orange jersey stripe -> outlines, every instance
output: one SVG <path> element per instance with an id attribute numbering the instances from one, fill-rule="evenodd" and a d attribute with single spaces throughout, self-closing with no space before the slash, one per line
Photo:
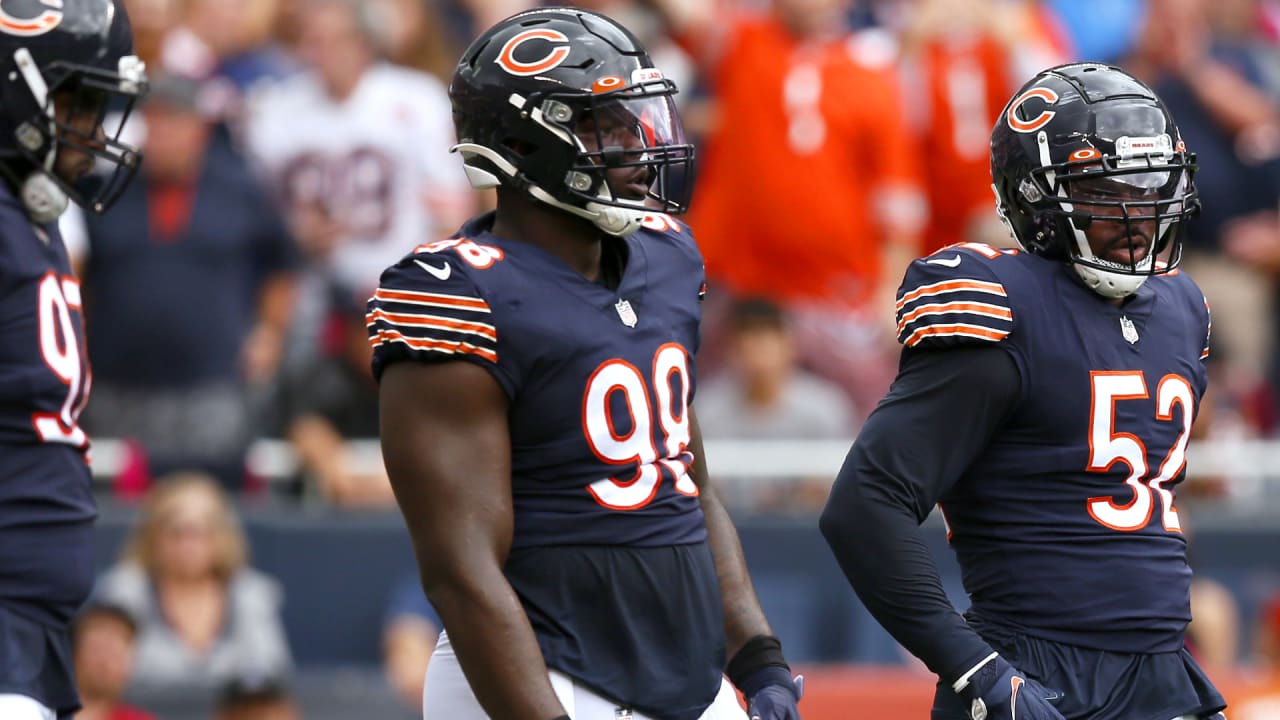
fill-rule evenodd
<path id="1" fill-rule="evenodd" d="M 496 329 L 491 325 L 483 323 L 463 321 L 438 316 L 396 313 L 387 312 L 380 309 L 375 309 L 366 315 L 366 325 L 371 328 L 380 320 L 392 325 L 396 325 L 408 327 L 424 327 L 477 335 L 494 342 L 497 341 Z"/>
<path id="2" fill-rule="evenodd" d="M 394 330 L 380 330 L 376 341 L 371 344 L 375 346 L 385 343 L 400 342 L 414 349 L 437 351 L 452 354 L 470 354 L 475 355 L 495 363 L 498 361 L 497 353 L 491 350 L 463 342 L 410 338 Z"/>
<path id="3" fill-rule="evenodd" d="M 943 294 L 949 292 L 972 291 L 1008 297 L 1001 283 L 975 280 L 948 280 L 922 286 L 904 295 L 896 304 L 897 309 L 901 309 L 908 303 L 921 297 Z"/>
<path id="4" fill-rule="evenodd" d="M 490 311 L 486 302 L 480 298 L 401 290 L 379 289 L 375 291 L 374 298 L 387 301 L 460 308 L 486 313 Z"/>
<path id="5" fill-rule="evenodd" d="M 948 303 L 933 303 L 919 306 L 910 312 L 904 315 L 898 323 L 899 332 L 903 331 L 906 325 L 925 315 L 933 315 L 962 312 L 1011 321 L 1013 318 L 1011 310 L 1005 307 L 983 303 L 956 301 Z"/>
<path id="6" fill-rule="evenodd" d="M 978 326 L 963 324 L 954 324 L 952 325 L 936 325 L 920 328 L 905 340 L 903 344 L 908 347 L 913 347 L 927 336 L 961 336 L 997 342 L 1009 335 L 1009 331 L 1000 331 Z"/>

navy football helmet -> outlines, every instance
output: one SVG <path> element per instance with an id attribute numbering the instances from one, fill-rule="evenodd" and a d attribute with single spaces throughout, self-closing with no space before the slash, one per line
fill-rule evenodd
<path id="1" fill-rule="evenodd" d="M 137 149 L 119 141 L 119 135 L 135 102 L 147 89 L 144 65 L 133 53 L 132 31 L 124 7 L 113 0 L 0 0 L 0 171 L 18 193 L 33 220 L 44 223 L 59 217 L 70 199 L 95 212 L 102 213 L 121 195 L 142 160 Z M 85 159 L 71 176 L 56 167 L 60 152 L 78 152 Z M 120 119 L 110 132 L 103 127 L 108 112 Z M 93 164 L 106 169 L 105 177 L 86 177 Z"/>
<path id="2" fill-rule="evenodd" d="M 637 230 L 646 213 L 679 214 L 687 209 L 692 187 L 694 148 L 687 142 L 672 98 L 678 89 L 656 69 L 644 48 L 629 31 L 605 16 L 584 9 L 555 7 L 524 12 L 503 20 L 484 33 L 463 53 L 449 88 L 459 144 L 453 148 L 464 156 L 467 175 L 475 188 L 505 186 L 524 191 L 537 200 L 589 220 L 606 233 L 621 236 Z"/>
<path id="3" fill-rule="evenodd" d="M 1020 246 L 1031 253 L 1071 263 L 1086 285 L 1107 298 L 1122 298 L 1135 292 L 1149 276 L 1176 269 L 1182 255 L 1181 225 L 1200 210 L 1193 179 L 1194 154 L 1188 153 L 1168 109 L 1149 87 L 1117 67 L 1079 62 L 1044 70 L 1022 87 L 1003 110 L 991 135 L 991 170 L 998 211 Z M 1088 235 L 1093 235 L 1103 250 L 1091 246 Z"/>

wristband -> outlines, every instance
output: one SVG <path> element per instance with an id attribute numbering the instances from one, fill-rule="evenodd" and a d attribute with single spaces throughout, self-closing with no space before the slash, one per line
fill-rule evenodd
<path id="1" fill-rule="evenodd" d="M 764 668 L 775 667 L 784 669 L 789 673 L 790 669 L 782 653 L 781 643 L 776 637 L 764 635 L 754 637 L 747 641 L 728 663 L 725 673 L 736 687 L 742 689 L 744 679 Z"/>

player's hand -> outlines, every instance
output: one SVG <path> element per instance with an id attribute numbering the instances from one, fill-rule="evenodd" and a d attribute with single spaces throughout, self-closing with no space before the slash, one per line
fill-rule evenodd
<path id="1" fill-rule="evenodd" d="M 740 689 L 748 700 L 748 714 L 751 720 L 801 720 L 797 705 L 803 694 L 803 676 L 797 676 L 793 679 L 785 667 L 769 666 L 752 673 L 742 680 Z"/>
<path id="2" fill-rule="evenodd" d="M 1019 672 L 1001 657 L 995 656 L 960 694 L 970 701 L 970 716 L 972 720 L 1065 720 L 1064 716 L 1052 705 L 1061 698 L 1062 693 L 1047 689 L 1039 683 Z"/>

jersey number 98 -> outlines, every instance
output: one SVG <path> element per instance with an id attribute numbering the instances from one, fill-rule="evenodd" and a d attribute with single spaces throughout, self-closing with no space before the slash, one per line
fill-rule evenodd
<path id="1" fill-rule="evenodd" d="M 617 510 L 636 510 L 649 504 L 657 494 L 664 472 L 672 477 L 676 492 L 691 496 L 698 496 L 698 489 L 687 473 L 693 457 L 686 451 L 691 438 L 688 410 L 690 379 L 687 351 L 681 345 L 671 343 L 661 346 L 654 355 L 650 386 L 639 369 L 624 360 L 614 359 L 601 364 L 590 377 L 584 398 L 583 421 L 587 442 L 598 459 L 611 465 L 635 465 L 630 477 L 610 477 L 591 483 L 587 489 L 601 506 Z M 630 428 L 620 433 L 611 411 L 611 398 L 620 392 L 630 418 Z M 661 428 L 664 440 L 660 449 L 656 443 L 653 428 L 654 422 Z"/>

